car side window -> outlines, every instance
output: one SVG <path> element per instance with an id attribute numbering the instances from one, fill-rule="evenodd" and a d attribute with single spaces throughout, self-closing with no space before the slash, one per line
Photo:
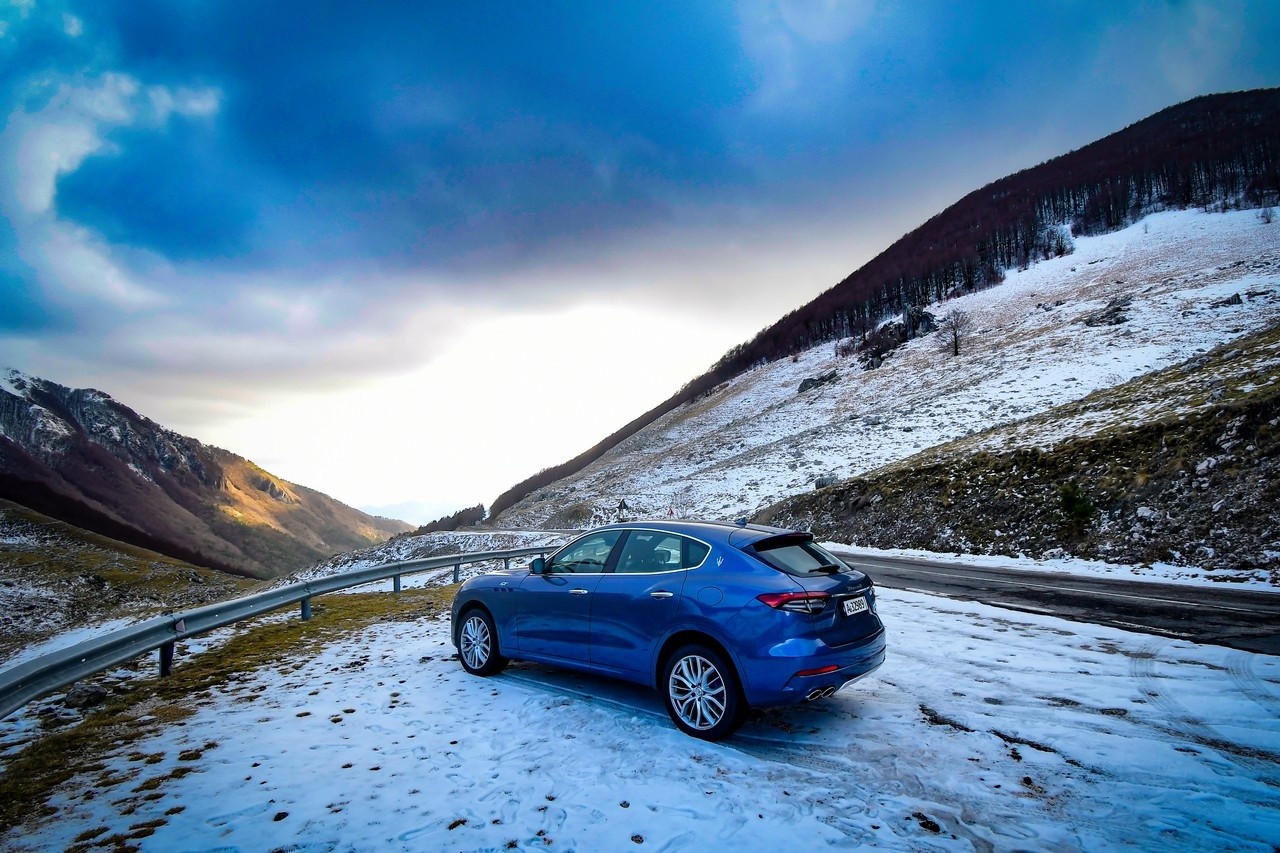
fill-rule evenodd
<path id="1" fill-rule="evenodd" d="M 553 557 L 547 564 L 546 573 L 550 574 L 563 573 L 593 574 L 603 573 L 611 552 L 621 535 L 622 531 L 613 530 L 591 535 L 571 544 L 563 551 Z"/>
<path id="2" fill-rule="evenodd" d="M 661 572 L 692 568 L 701 564 L 710 550 L 709 545 L 671 533 L 638 530 L 630 532 L 617 561 L 615 572 L 631 574 Z"/>
<path id="3" fill-rule="evenodd" d="M 698 541 L 689 539 L 683 539 L 683 547 L 682 561 L 684 569 L 694 568 L 700 565 L 706 558 L 710 550 L 710 547 Z"/>
<path id="4" fill-rule="evenodd" d="M 673 534 L 654 531 L 631 531 L 620 555 L 615 571 L 619 573 L 635 574 L 671 571 L 682 568 L 682 546 L 683 538 Z"/>

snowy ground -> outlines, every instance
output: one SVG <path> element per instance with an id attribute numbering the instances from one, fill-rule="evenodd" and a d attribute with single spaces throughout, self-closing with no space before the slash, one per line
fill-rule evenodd
<path id="1" fill-rule="evenodd" d="M 141 620 L 128 618 L 118 618 L 63 631 L 45 640 L 32 643 L 24 647 L 11 656 L 0 660 L 0 669 L 8 669 L 39 657 L 53 653 L 91 639 L 105 635 L 117 630 L 129 627 Z"/>
<path id="2" fill-rule="evenodd" d="M 876 845 L 890 849 L 1054 849 L 1273 850 L 1280 841 L 1280 658 L 1183 643 L 885 588 L 879 604 L 890 634 L 890 659 L 876 674 L 822 703 L 758 713 L 734 740 L 714 746 L 677 733 L 654 692 L 532 665 L 514 665 L 494 680 L 467 676 L 452 657 L 445 620 L 382 624 L 307 660 L 254 674 L 202 701 L 194 718 L 105 761 L 130 781 L 86 797 L 87 779 L 63 790 L 58 820 L 0 841 L 5 850 L 62 849 L 87 836 L 104 839 L 131 826 L 155 830 L 138 843 L 150 850 L 699 849 Z M 153 788 L 147 783 L 184 767 L 194 771 Z"/>

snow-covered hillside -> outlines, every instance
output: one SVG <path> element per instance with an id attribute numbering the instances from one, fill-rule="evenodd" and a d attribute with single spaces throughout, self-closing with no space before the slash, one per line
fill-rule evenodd
<path id="1" fill-rule="evenodd" d="M 1018 423 L 1095 392 L 1181 362 L 1280 320 L 1280 225 L 1264 222 L 1255 211 L 1220 213 L 1177 211 L 1153 215 L 1120 232 L 1076 240 L 1074 253 L 1009 274 L 1003 285 L 927 308 L 940 317 L 958 309 L 972 317 L 975 333 L 959 358 L 943 352 L 935 335 L 914 340 L 895 352 L 880 369 L 863 371 L 855 359 L 838 357 L 829 344 L 737 377 L 708 395 L 661 418 L 582 471 L 522 500 L 495 521 L 504 526 L 535 528 L 569 522 L 582 525 L 615 518 L 623 500 L 630 515 L 745 516 L 784 497 L 811 489 L 819 476 L 855 476 L 907 458 L 925 449 L 998 426 Z M 1105 418 L 1035 426 L 1016 434 L 1018 442 L 1043 444 L 1106 427 Z M 839 378 L 800 394 L 800 383 L 835 370 Z M 1114 324 L 1088 325 L 1085 320 L 1111 309 L 1124 320 Z"/>

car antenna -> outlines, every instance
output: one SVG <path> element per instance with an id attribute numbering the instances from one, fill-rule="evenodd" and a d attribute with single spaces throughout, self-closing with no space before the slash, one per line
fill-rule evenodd
<path id="1" fill-rule="evenodd" d="M 735 524 L 740 527 L 747 527 L 748 521 L 744 516 L 743 518 L 739 518 L 735 520 Z"/>

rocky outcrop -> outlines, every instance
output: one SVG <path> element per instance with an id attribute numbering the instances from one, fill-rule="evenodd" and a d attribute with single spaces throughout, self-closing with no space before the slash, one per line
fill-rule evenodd
<path id="1" fill-rule="evenodd" d="M 1085 325 L 1091 327 L 1120 325 L 1128 321 L 1128 311 L 1133 301 L 1132 297 L 1124 296 L 1111 299 L 1104 308 L 1086 315 L 1080 321 Z"/>
<path id="2" fill-rule="evenodd" d="M 269 496 L 273 499 L 284 504 L 292 504 L 297 501 L 286 489 L 270 477 L 264 476 L 256 476 L 251 481 L 253 487 Z"/>
<path id="3" fill-rule="evenodd" d="M 933 314 L 921 307 L 915 306 L 908 306 L 904 312 L 904 327 L 907 338 L 915 338 L 936 332 L 938 328 L 937 320 Z"/>
<path id="4" fill-rule="evenodd" d="M 814 377 L 809 377 L 803 380 L 800 385 L 797 393 L 802 394 L 810 390 L 835 381 L 838 377 L 837 371 L 832 370 Z"/>

